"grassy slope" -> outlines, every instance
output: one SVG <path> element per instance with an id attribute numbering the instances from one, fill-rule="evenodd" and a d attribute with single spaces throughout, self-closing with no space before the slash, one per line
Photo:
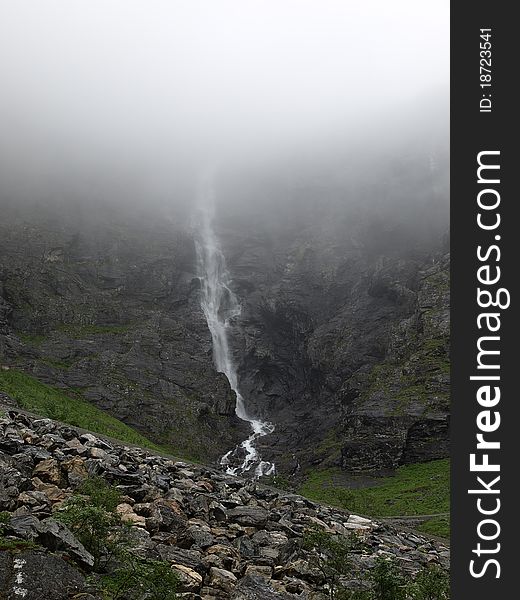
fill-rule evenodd
<path id="1" fill-rule="evenodd" d="M 425 463 L 403 466 L 397 469 L 395 476 L 381 479 L 381 485 L 356 489 L 348 489 L 339 485 L 336 481 L 339 474 L 335 469 L 311 472 L 298 491 L 313 500 L 330 504 L 363 514 L 378 517 L 425 515 L 449 512 L 450 478 L 450 466 L 448 458 Z M 417 528 L 422 531 L 443 537 L 449 537 L 449 517 L 442 516 L 430 519 Z"/>
<path id="2" fill-rule="evenodd" d="M 0 371 L 0 391 L 4 391 L 18 402 L 21 408 L 52 419 L 57 420 L 129 443 L 157 450 L 167 450 L 156 445 L 138 432 L 117 419 L 84 400 L 60 390 L 44 384 L 32 377 L 19 371 L 10 370 L 8 371 Z"/>

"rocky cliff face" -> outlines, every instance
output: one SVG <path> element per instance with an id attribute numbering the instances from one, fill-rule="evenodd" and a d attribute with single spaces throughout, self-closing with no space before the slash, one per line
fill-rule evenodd
<path id="1" fill-rule="evenodd" d="M 248 397 L 255 398 L 259 408 L 277 423 L 274 446 L 278 443 L 306 461 L 335 460 L 348 470 L 377 470 L 401 464 L 447 456 L 449 396 L 448 328 L 448 257 L 440 254 L 429 262 L 381 259 L 370 265 L 349 264 L 346 277 L 320 282 L 313 271 L 301 276 L 300 283 L 289 282 L 302 294 L 287 293 L 283 288 L 260 295 L 250 294 L 246 302 L 244 359 L 241 365 L 242 385 Z M 323 297 L 331 307 L 322 307 Z M 310 288 L 315 294 L 304 294 Z"/>
<path id="2" fill-rule="evenodd" d="M 378 557 L 392 557 L 402 571 L 413 574 L 426 564 L 448 569 L 450 551 L 444 546 L 417 534 L 407 533 L 337 509 L 321 506 L 299 496 L 285 493 L 205 467 L 180 462 L 136 448 L 124 447 L 113 442 L 45 419 L 38 419 L 4 407 L 5 412 L 0 421 L 0 526 L 0 592 L 1 598 L 35 600 L 44 597 L 54 600 L 76 599 L 99 600 L 99 595 L 94 557 L 58 516 L 74 492 L 89 477 L 100 476 L 117 488 L 122 495 L 115 509 L 130 528 L 126 535 L 132 540 L 132 554 L 140 559 L 160 561 L 178 576 L 180 583 L 178 597 L 188 600 L 291 600 L 327 600 L 325 575 L 313 562 L 316 555 L 302 544 L 302 536 L 310 527 L 327 533 L 339 540 L 355 536 L 357 544 L 351 555 L 350 575 L 344 579 L 346 587 L 359 587 L 362 576 L 373 568 Z M 94 573 L 88 582 L 85 576 Z"/>
<path id="3" fill-rule="evenodd" d="M 275 433 L 261 439 L 261 454 L 286 475 L 311 467 L 340 466 L 349 471 L 379 471 L 448 455 L 449 399 L 449 254 L 434 193 L 421 190 L 430 173 L 420 173 L 403 187 L 401 179 L 414 170 L 399 165 L 386 185 L 345 191 L 344 186 L 301 185 L 292 201 L 283 200 L 280 188 L 246 181 L 258 196 L 249 196 L 235 183 L 220 193 L 232 206 L 220 205 L 216 227 L 243 312 L 234 322 L 231 341 L 239 374 L 239 387 L 252 413 L 275 424 Z M 83 214 L 40 210 L 40 214 L 13 210 L 2 222 L 0 240 L 0 363 L 25 370 L 45 382 L 72 390 L 157 441 L 168 444 L 182 454 L 212 462 L 247 436 L 245 426 L 234 417 L 235 398 L 224 375 L 216 373 L 212 360 L 211 338 L 201 310 L 193 238 L 185 222 L 162 219 L 147 214 L 125 216 L 105 208 Z M 376 205 L 373 199 L 396 195 L 401 188 L 417 190 L 418 196 L 404 204 Z"/>
<path id="4" fill-rule="evenodd" d="M 52 385 L 71 390 L 159 442 L 170 445 L 183 455 L 214 460 L 244 437 L 244 428 L 234 415 L 235 397 L 224 375 L 217 373 L 213 365 L 211 339 L 199 303 L 193 240 L 175 223 L 162 224 L 148 217 L 142 220 L 121 220 L 105 213 L 96 221 L 78 219 L 50 211 L 33 219 L 25 211 L 20 219 L 13 215 L 2 222 L 0 234 L 0 363 L 23 370 Z M 215 428 L 222 433 L 214 437 Z"/>
<path id="5" fill-rule="evenodd" d="M 235 354 L 239 367 L 241 390 L 262 417 L 274 421 L 277 430 L 268 438 L 263 438 L 264 453 L 288 474 L 313 466 L 339 466 L 350 471 L 376 471 L 392 469 L 398 465 L 448 456 L 449 404 L 449 250 L 441 232 L 430 235 L 419 218 L 379 210 L 376 215 L 360 204 L 345 210 L 332 202 L 320 201 L 318 192 L 312 191 L 310 204 L 301 204 L 289 221 L 273 206 L 274 219 L 266 223 L 260 218 L 230 224 L 222 219 L 220 226 L 237 293 L 243 302 L 243 313 L 236 325 Z"/>

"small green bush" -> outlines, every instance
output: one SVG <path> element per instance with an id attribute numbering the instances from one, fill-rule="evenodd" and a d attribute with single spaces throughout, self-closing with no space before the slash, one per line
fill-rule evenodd
<path id="1" fill-rule="evenodd" d="M 1 535 L 4 531 L 5 527 L 9 521 L 11 517 L 11 513 L 7 511 L 0 511 L 0 533 Z"/>
<path id="2" fill-rule="evenodd" d="M 375 568 L 368 573 L 368 578 L 372 585 L 371 596 L 374 600 L 405 600 L 407 595 L 407 581 L 400 571 L 394 560 L 381 557 L 377 560 Z"/>
<path id="3" fill-rule="evenodd" d="M 111 571 L 101 577 L 98 586 L 104 600 L 176 600 L 179 578 L 167 562 L 150 560 L 134 556 L 130 533 L 131 525 L 123 523 L 115 509 L 122 499 L 119 490 L 99 477 L 93 477 L 84 481 L 64 504 L 56 516 L 69 527 L 78 539 L 93 556 L 95 561 L 93 570 L 98 573 L 104 571 Z"/>
<path id="4" fill-rule="evenodd" d="M 121 496 L 117 489 L 109 485 L 101 478 L 95 477 L 84 481 L 75 491 L 56 514 L 56 518 L 67 525 L 85 547 L 93 556 L 95 561 L 94 570 L 100 569 L 119 548 L 124 546 L 127 530 L 123 524 L 120 515 L 115 512 L 115 508 L 119 504 Z"/>
<path id="5" fill-rule="evenodd" d="M 332 600 L 339 600 L 341 588 L 340 583 L 340 578 L 351 571 L 352 563 L 350 555 L 353 551 L 359 547 L 359 543 L 357 539 L 354 535 L 348 537 L 332 534 L 327 532 L 323 529 L 316 526 L 311 528 L 305 532 L 303 539 L 303 547 L 312 553 L 309 562 L 321 572 L 328 586 L 329 596 Z"/>
<path id="6" fill-rule="evenodd" d="M 68 526 L 78 539 L 93 556 L 95 561 L 94 570 L 98 570 L 101 566 L 101 561 L 105 555 L 111 555 L 114 550 L 114 544 L 119 543 L 119 536 L 114 537 L 111 533 L 114 528 L 122 526 L 121 518 L 117 513 L 107 511 L 104 507 L 92 505 L 86 497 L 72 496 L 65 504 L 56 517 Z"/>
<path id="7" fill-rule="evenodd" d="M 435 564 L 424 568 L 418 573 L 410 587 L 410 598 L 413 600 L 449 600 L 450 594 L 450 582 L 448 574 Z"/>
<path id="8" fill-rule="evenodd" d="M 11 517 L 10 513 L 6 511 L 1 511 L 0 514 L 0 539 L 3 536 L 7 525 L 8 524 Z"/>
<path id="9" fill-rule="evenodd" d="M 118 504 L 122 503 L 121 493 L 118 489 L 106 482 L 102 477 L 94 476 L 83 481 L 76 489 L 75 493 L 81 495 L 87 496 L 91 504 L 98 507 L 106 509 L 108 511 L 114 511 Z"/>
<path id="10" fill-rule="evenodd" d="M 449 575 L 437 565 L 424 567 L 414 577 L 404 574 L 395 560 L 390 557 L 379 557 L 373 568 L 368 571 L 360 582 L 360 589 L 353 590 L 344 587 L 342 580 L 353 577 L 351 554 L 363 547 L 354 535 L 349 537 L 336 535 L 317 527 L 313 527 L 305 532 L 303 539 L 303 547 L 313 553 L 311 563 L 320 570 L 327 585 L 330 600 L 449 600 L 450 596 Z"/>
<path id="11" fill-rule="evenodd" d="M 149 560 L 135 557 L 129 551 L 120 556 L 122 565 L 113 573 L 102 578 L 101 589 L 104 600 L 143 600 L 147 598 L 155 600 L 177 600 L 176 592 L 179 586 L 179 579 L 168 562 Z"/>

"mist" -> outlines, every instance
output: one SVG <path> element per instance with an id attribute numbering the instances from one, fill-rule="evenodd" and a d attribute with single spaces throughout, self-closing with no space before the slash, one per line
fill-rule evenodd
<path id="1" fill-rule="evenodd" d="M 130 204 L 171 205 L 189 203 L 190 187 L 200 171 L 210 164 L 229 170 L 260 165 L 275 170 L 291 165 L 331 162 L 354 153 L 369 165 L 407 144 L 432 147 L 440 137 L 447 142 L 449 2 L 445 1 L 371 0 L 361 3 L 337 0 L 218 0 L 0 0 L 0 68 L 2 87 L 0 102 L 0 198 L 42 202 L 59 198 L 72 202 L 106 197 Z"/>
<path id="2" fill-rule="evenodd" d="M 308 474 L 343 469 L 345 487 L 360 473 L 389 474 L 402 465 L 445 459 L 449 454 L 449 0 L 87 0 L 0 0 L 0 404 L 24 409 L 130 443 L 159 448 L 173 456 L 222 469 L 214 493 L 233 475 L 255 478 L 280 474 L 299 493 Z M 126 470 L 142 473 L 135 483 L 149 485 L 152 501 L 162 482 L 143 470 L 158 461 L 143 459 Z M 229 577 L 224 585 L 210 572 L 192 591 L 233 595 Z M 101 457 L 88 451 L 111 481 L 116 444 Z M 189 502 L 181 511 L 187 518 L 201 511 Z M 260 590 L 284 591 L 284 578 Z M 301 589 L 319 593 L 318 585 L 302 580 Z M 232 569 L 241 588 L 245 565 Z M 8 510 L 21 504 L 16 494 Z M 260 528 L 265 518 L 250 517 Z M 187 539 L 182 525 L 177 541 Z"/>

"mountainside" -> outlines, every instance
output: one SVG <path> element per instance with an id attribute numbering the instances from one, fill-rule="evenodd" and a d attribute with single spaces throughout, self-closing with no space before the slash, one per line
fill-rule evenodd
<path id="1" fill-rule="evenodd" d="M 234 415 L 235 397 L 225 376 L 216 372 L 212 360 L 211 338 L 199 304 L 193 240 L 175 226 L 163 226 L 157 221 L 134 222 L 70 223 L 52 211 L 45 224 L 25 219 L 2 223 L 0 239 L 0 288 L 1 306 L 0 361 L 5 365 L 15 366 L 54 386 L 62 387 L 77 394 L 161 443 L 171 445 L 181 455 L 214 460 L 243 438 L 245 429 Z M 218 438 L 212 435 L 216 427 L 222 432 Z"/>
<path id="2" fill-rule="evenodd" d="M 444 218 L 445 194 L 435 184 L 426 162 L 415 159 L 414 170 L 399 163 L 379 178 L 386 183 L 351 189 L 342 182 L 324 187 L 311 176 L 301 179 L 290 200 L 281 201 L 287 189 L 276 180 L 236 182 L 223 179 L 219 187 L 220 201 L 214 228 L 229 270 L 230 284 L 242 310 L 231 319 L 229 340 L 238 376 L 238 386 L 251 416 L 273 423 L 275 432 L 256 441 L 263 459 L 275 462 L 278 473 L 299 476 L 310 469 L 340 467 L 348 472 L 385 472 L 403 464 L 448 457 L 449 415 L 449 255 Z M 194 234 L 189 217 L 99 204 L 85 211 L 72 204 L 40 206 L 32 210 L 14 203 L 6 208 L 0 230 L 0 362 L 4 368 L 18 369 L 99 407 L 160 445 L 166 445 L 178 455 L 214 462 L 248 436 L 248 425 L 235 416 L 236 396 L 224 375 L 216 371 L 212 355 L 212 339 L 201 307 Z M 405 176 L 408 196 L 397 201 Z"/>
<path id="3" fill-rule="evenodd" d="M 234 251 L 230 263 L 244 308 L 235 337 L 241 389 L 263 417 L 271 419 L 277 426 L 271 439 L 263 438 L 267 454 L 286 471 L 298 470 L 300 464 L 318 463 L 337 464 L 350 471 L 389 469 L 397 465 L 448 456 L 449 366 L 449 255 L 441 245 L 432 253 L 402 251 L 385 254 L 372 252 L 370 248 L 357 246 L 354 240 L 332 239 L 305 229 L 282 249 L 276 247 L 265 253 L 264 240 L 253 237 Z"/>

